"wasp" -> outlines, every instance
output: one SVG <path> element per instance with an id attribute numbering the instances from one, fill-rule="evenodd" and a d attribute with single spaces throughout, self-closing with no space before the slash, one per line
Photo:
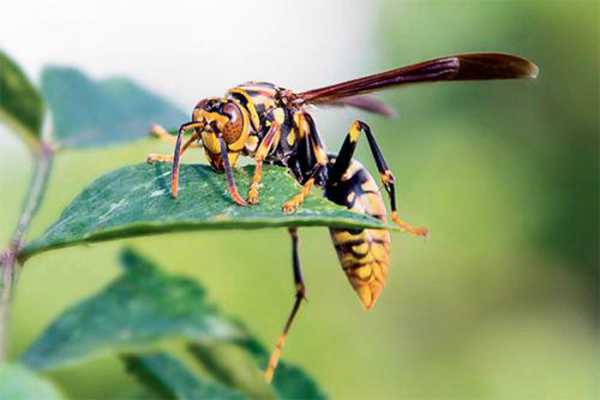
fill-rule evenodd
<path id="1" fill-rule="evenodd" d="M 298 93 L 267 82 L 247 82 L 230 89 L 224 97 L 214 97 L 201 100 L 193 109 L 191 121 L 180 126 L 176 138 L 159 128 L 154 132 L 162 138 L 175 143 L 174 155 L 149 154 L 147 162 L 172 162 L 171 196 L 177 198 L 181 157 L 190 147 L 202 147 L 213 169 L 225 173 L 229 193 L 233 201 L 241 206 L 258 204 L 263 163 L 286 167 L 300 184 L 300 191 L 281 206 L 284 213 L 294 213 L 315 186 L 323 189 L 326 198 L 353 211 L 369 215 L 384 222 L 387 218 L 382 194 L 374 178 L 353 156 L 361 135 L 365 136 L 389 201 L 391 220 L 407 233 L 417 236 L 427 236 L 427 228 L 415 227 L 399 218 L 396 205 L 395 179 L 369 126 L 363 121 L 353 122 L 338 153 L 328 153 L 309 111 L 311 105 L 346 106 L 389 117 L 394 111 L 369 93 L 379 90 L 426 82 L 535 78 L 538 72 L 536 65 L 521 57 L 499 53 L 473 53 L 443 57 L 316 89 Z M 388 274 L 391 238 L 388 231 L 379 229 L 348 229 L 331 227 L 330 234 L 342 268 L 365 309 L 371 309 L 382 291 Z M 298 232 L 296 228 L 290 228 L 293 274 L 295 286 L 295 301 L 265 372 L 266 381 L 271 381 L 287 335 L 306 292 L 300 265 Z M 246 198 L 239 195 L 232 171 L 241 155 L 254 158 L 256 165 Z M 191 136 L 183 143 L 183 135 L 191 131 Z"/>

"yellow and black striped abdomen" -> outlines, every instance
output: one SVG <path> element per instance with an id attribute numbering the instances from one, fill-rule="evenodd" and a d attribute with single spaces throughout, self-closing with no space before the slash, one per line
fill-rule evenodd
<path id="1" fill-rule="evenodd" d="M 390 246 L 390 235 L 387 230 L 369 229 L 342 229 L 330 228 L 330 234 L 342 267 L 352 286 L 358 295 L 361 302 L 367 310 L 373 307 L 384 286 L 388 274 Z M 327 185 L 325 194 L 329 199 L 354 211 L 366 214 L 384 221 L 386 220 L 386 209 L 379 190 L 376 183 L 367 170 L 358 162 L 353 160 L 339 183 Z"/>

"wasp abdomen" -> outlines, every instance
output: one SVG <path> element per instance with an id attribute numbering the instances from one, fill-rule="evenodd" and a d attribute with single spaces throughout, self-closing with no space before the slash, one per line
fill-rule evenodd
<path id="1" fill-rule="evenodd" d="M 390 235 L 388 231 L 377 229 L 346 229 L 330 228 L 330 234 L 342 267 L 352 286 L 358 295 L 361 302 L 366 309 L 372 308 L 383 288 L 388 274 L 390 246 Z M 359 162 L 352 160 L 346 172 L 338 182 L 328 182 L 325 191 L 325 196 L 329 199 L 354 211 L 372 216 L 382 221 L 386 221 L 386 211 L 382 197 L 376 183 L 367 170 Z"/>

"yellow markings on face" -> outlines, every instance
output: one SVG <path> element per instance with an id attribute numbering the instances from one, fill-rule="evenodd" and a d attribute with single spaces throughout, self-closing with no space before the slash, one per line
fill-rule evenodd
<path id="1" fill-rule="evenodd" d="M 221 151 L 219 142 L 216 135 L 212 132 L 207 131 L 203 131 L 201 135 L 202 143 L 205 149 L 211 153 L 216 154 L 220 154 Z"/>
<path id="2" fill-rule="evenodd" d="M 209 112 L 205 110 L 201 109 L 197 109 L 193 112 L 200 120 L 204 119 L 207 123 L 216 122 L 217 128 L 221 131 L 230 119 L 226 116 L 216 112 Z"/>

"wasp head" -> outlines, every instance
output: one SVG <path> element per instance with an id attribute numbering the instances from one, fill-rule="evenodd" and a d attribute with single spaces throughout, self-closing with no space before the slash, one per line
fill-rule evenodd
<path id="1" fill-rule="evenodd" d="M 207 156 L 213 168 L 219 170 L 223 169 L 220 139 L 222 139 L 226 145 L 228 153 L 228 157 L 231 165 L 235 166 L 240 152 L 244 147 L 249 134 L 249 118 L 244 108 L 239 105 L 236 101 L 230 99 L 218 98 L 208 98 L 199 102 L 194 109 L 192 116 L 193 121 L 205 122 L 199 133 Z"/>

